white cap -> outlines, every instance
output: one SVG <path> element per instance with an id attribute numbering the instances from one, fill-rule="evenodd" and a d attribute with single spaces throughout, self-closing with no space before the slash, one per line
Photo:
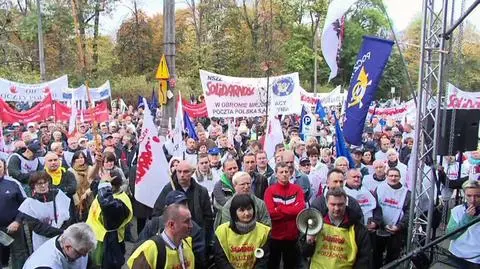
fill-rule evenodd
<path id="1" fill-rule="evenodd" d="M 27 125 L 27 127 L 35 127 L 35 123 L 33 122 L 29 122 Z"/>
<path id="2" fill-rule="evenodd" d="M 12 124 L 12 126 L 19 127 L 20 125 L 20 123 L 16 122 Z"/>

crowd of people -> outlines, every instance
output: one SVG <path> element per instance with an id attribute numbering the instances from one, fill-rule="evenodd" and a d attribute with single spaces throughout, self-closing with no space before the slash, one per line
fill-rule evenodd
<path id="1" fill-rule="evenodd" d="M 316 132 L 305 135 L 298 128 L 298 115 L 284 116 L 281 122 L 285 141 L 276 145 L 273 157 L 264 151 L 266 118 L 235 119 L 233 137 L 228 134 L 229 125 L 225 119 L 194 119 L 197 139 L 185 135 L 183 152 L 177 155 L 172 149 L 172 140 L 167 136 L 163 149 L 169 163 L 170 182 L 162 187 L 153 209 L 134 199 L 138 152 L 138 135 L 142 129 L 143 109 L 130 106 L 127 111 L 121 112 L 113 108 L 108 122 L 101 122 L 97 130 L 92 123 L 78 122 L 73 133 L 68 133 L 66 124 L 49 119 L 42 122 L 4 124 L 0 160 L 0 264 L 14 269 L 57 268 L 150 268 L 310 268 L 378 268 L 400 257 L 405 246 L 410 211 L 414 209 L 407 175 L 414 143 L 413 128 L 410 124 L 373 117 L 365 126 L 362 147 L 350 147 L 352 159 L 336 155 L 334 118 L 318 119 L 315 123 Z M 436 169 L 440 185 L 435 188 L 444 205 L 452 207 L 446 231 L 452 231 L 474 220 L 480 213 L 480 153 L 476 151 L 459 157 L 447 156 Z M 480 241 L 476 235 L 480 230 L 480 224 L 476 224 L 452 238 L 450 245 L 451 261 L 458 268 L 480 268 Z M 307 208 L 317 209 L 323 219 L 322 229 L 315 235 L 304 235 L 297 227 L 297 216 Z M 126 255 L 126 240 L 135 245 L 132 255 Z M 460 197 L 457 205 L 453 206 L 453 197 Z M 425 204 L 424 211 L 428 210 L 428 201 L 418 201 Z"/>

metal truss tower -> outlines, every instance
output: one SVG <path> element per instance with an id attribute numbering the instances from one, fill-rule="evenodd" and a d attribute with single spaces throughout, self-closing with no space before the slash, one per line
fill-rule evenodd
<path id="1" fill-rule="evenodd" d="M 407 243 L 407 253 L 429 242 L 432 234 L 432 223 L 435 199 L 435 190 L 437 183 L 435 173 L 437 149 L 441 118 L 441 101 L 444 94 L 444 68 L 447 55 L 445 39 L 443 35 L 446 31 L 449 0 L 423 0 L 422 12 L 423 16 L 422 20 L 421 45 L 419 73 L 419 82 L 417 96 L 417 108 L 415 134 L 415 142 L 411 158 L 416 158 L 416 163 L 412 179 L 412 194 Z"/>

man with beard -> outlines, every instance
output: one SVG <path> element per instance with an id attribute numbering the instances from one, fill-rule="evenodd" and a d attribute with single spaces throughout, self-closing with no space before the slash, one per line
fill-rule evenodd
<path id="1" fill-rule="evenodd" d="M 252 191 L 255 195 L 258 198 L 263 200 L 264 195 L 265 191 L 268 186 L 268 182 L 266 177 L 256 172 L 256 162 L 254 153 L 250 152 L 246 154 L 245 154 L 243 158 L 243 171 L 248 173 L 250 176 L 252 180 L 251 185 Z"/>
<path id="2" fill-rule="evenodd" d="M 197 162 L 197 146 L 196 142 L 193 138 L 189 137 L 186 140 L 186 148 L 182 155 L 182 159 L 187 161 L 188 162 L 193 166 L 195 166 Z"/>

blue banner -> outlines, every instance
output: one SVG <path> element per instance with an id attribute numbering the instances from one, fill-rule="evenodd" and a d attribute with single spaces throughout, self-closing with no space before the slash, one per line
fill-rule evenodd
<path id="1" fill-rule="evenodd" d="M 362 134 L 369 107 L 375 96 L 378 85 L 392 49 L 393 41 L 372 37 L 364 36 L 363 42 L 355 63 L 350 82 L 346 103 L 346 117 L 343 130 L 346 142 L 351 144 L 361 146 Z"/>
<path id="2" fill-rule="evenodd" d="M 355 163 L 351 155 L 351 154 L 346 145 L 344 137 L 344 132 L 342 132 L 339 121 L 336 116 L 336 112 L 332 112 L 335 120 L 335 137 L 336 141 L 335 145 L 336 149 L 336 155 L 337 157 L 341 156 L 346 157 L 349 163 L 349 167 L 351 168 L 355 168 Z"/>

